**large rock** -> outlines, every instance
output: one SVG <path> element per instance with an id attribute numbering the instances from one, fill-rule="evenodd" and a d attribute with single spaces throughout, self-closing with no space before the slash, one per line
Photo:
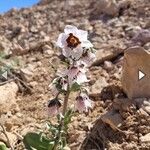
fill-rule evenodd
<path id="1" fill-rule="evenodd" d="M 110 111 L 109 111 L 103 115 L 101 116 L 101 120 L 105 123 L 109 125 L 110 125 L 111 128 L 115 130 L 119 128 L 118 127 L 122 125 L 123 121 L 123 119 L 119 113 L 113 110 L 112 110 Z"/>
<path id="2" fill-rule="evenodd" d="M 12 83 L 8 83 L 2 86 L 0 86 L 0 117 L 2 113 L 5 113 L 11 110 L 9 109 L 12 108 L 15 104 L 16 106 L 16 96 L 18 91 L 18 87 L 16 83 L 14 82 L 10 82 Z"/>
<path id="3" fill-rule="evenodd" d="M 135 46 L 137 47 L 132 47 L 128 49 L 125 51 L 123 68 L 122 81 L 123 88 L 125 92 L 129 98 L 150 97 L 150 60 L 150 52 L 146 50 L 141 47 L 139 47 Z M 139 71 L 142 71 L 146 76 L 139 80 Z"/>
<path id="4" fill-rule="evenodd" d="M 145 143 L 150 143 L 150 133 L 149 133 L 145 135 L 141 137 L 140 138 L 140 142 Z"/>

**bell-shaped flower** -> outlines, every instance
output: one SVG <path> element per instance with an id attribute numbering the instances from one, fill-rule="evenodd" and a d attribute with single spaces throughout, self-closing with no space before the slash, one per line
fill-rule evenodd
<path id="1" fill-rule="evenodd" d="M 82 56 L 80 60 L 84 62 L 88 67 L 92 65 L 92 63 L 96 60 L 96 56 L 95 53 L 94 53 L 89 50 L 86 51 L 86 52 L 82 54 Z"/>
<path id="2" fill-rule="evenodd" d="M 69 68 L 67 73 L 69 84 L 70 85 L 71 85 L 76 82 L 77 83 L 80 85 L 81 84 L 85 82 L 88 82 L 87 78 L 85 72 L 86 74 L 87 69 L 84 64 L 85 63 L 80 62 L 82 61 L 77 61 L 79 62 L 75 62 L 77 63 L 75 64 Z"/>
<path id="3" fill-rule="evenodd" d="M 55 115 L 59 114 L 59 109 L 61 106 L 61 105 L 60 101 L 56 98 L 55 99 L 49 100 L 47 108 L 48 112 L 48 116 L 50 117 L 57 116 Z"/>
<path id="4" fill-rule="evenodd" d="M 89 40 L 87 39 L 88 35 L 87 31 L 81 30 L 80 31 L 77 27 L 69 25 L 66 25 L 64 31 L 64 33 L 61 33 L 58 38 L 57 43 L 57 44 L 61 49 L 62 47 L 62 52 L 65 57 L 69 57 L 73 59 L 77 60 L 82 56 L 83 52 L 83 48 L 88 48 L 93 47 L 93 46 Z"/>
<path id="5" fill-rule="evenodd" d="M 49 87 L 52 92 L 52 94 L 56 96 L 57 95 L 59 95 L 57 94 L 63 91 L 67 91 L 67 89 L 68 83 L 66 78 L 64 77 L 58 77 L 56 78 L 55 78 L 49 86 Z"/>
<path id="6" fill-rule="evenodd" d="M 75 106 L 75 110 L 78 110 L 80 112 L 88 112 L 89 109 L 92 108 L 92 105 L 91 101 L 86 93 L 81 93 L 79 94 L 81 95 L 77 96 Z"/>

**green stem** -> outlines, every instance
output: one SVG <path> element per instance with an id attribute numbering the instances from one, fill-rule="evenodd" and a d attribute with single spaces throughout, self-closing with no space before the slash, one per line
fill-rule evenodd
<path id="1" fill-rule="evenodd" d="M 70 93 L 69 83 L 68 85 L 67 88 L 66 96 L 65 94 L 64 102 L 63 107 L 62 114 L 64 117 L 67 110 L 67 107 Z M 55 146 L 54 144 L 53 150 L 57 150 L 57 147 L 59 143 L 59 141 L 61 137 L 61 131 L 63 130 L 64 126 L 64 120 L 63 117 L 60 123 L 59 131 L 56 139 L 58 140 L 56 141 L 55 142 Z"/>
<path id="2" fill-rule="evenodd" d="M 69 98 L 70 92 L 69 85 L 68 83 L 67 90 L 64 100 L 63 108 L 62 115 L 64 116 L 66 112 Z"/>

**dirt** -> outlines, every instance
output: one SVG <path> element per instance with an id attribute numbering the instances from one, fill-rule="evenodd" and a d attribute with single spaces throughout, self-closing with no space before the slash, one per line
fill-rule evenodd
<path id="1" fill-rule="evenodd" d="M 55 76 L 55 72 L 54 68 L 62 68 L 63 64 L 61 63 L 60 50 L 56 47 L 55 42 L 57 40 L 58 36 L 63 30 L 66 24 L 71 24 L 89 32 L 89 38 L 100 55 L 96 58 L 100 60 L 96 65 L 91 66 L 87 75 L 90 80 L 89 84 L 87 86 L 90 90 L 90 96 L 93 102 L 94 108 L 87 114 L 82 114 L 76 113 L 69 127 L 69 135 L 68 142 L 71 150 L 83 149 L 88 150 L 96 149 L 97 150 L 103 149 L 114 150 L 146 150 L 150 149 L 150 141 L 146 142 L 142 138 L 150 132 L 150 118 L 148 113 L 143 108 L 143 101 L 138 107 L 136 102 L 131 100 L 131 103 L 127 103 L 127 107 L 121 107 L 124 106 L 122 99 L 127 98 L 122 89 L 121 78 L 123 55 L 124 50 L 133 45 L 139 45 L 149 50 L 149 44 L 150 40 L 146 40 L 146 43 L 141 41 L 131 40 L 137 33 L 143 29 L 150 29 L 149 21 L 150 11 L 150 5 L 149 0 L 128 0 L 123 1 L 117 0 L 115 4 L 117 12 L 107 13 L 111 9 L 107 6 L 103 12 L 98 8 L 102 5 L 100 1 L 92 0 L 87 1 L 85 0 L 76 1 L 72 0 L 61 1 L 57 0 L 43 0 L 38 4 L 30 8 L 23 8 L 19 10 L 14 9 L 0 16 L 0 34 L 2 38 L 0 42 L 0 47 L 2 44 L 3 50 L 8 56 L 4 59 L 7 63 L 14 58 L 18 60 L 19 64 L 15 70 L 14 75 L 21 79 L 24 83 L 15 80 L 19 87 L 19 91 L 16 98 L 18 109 L 13 108 L 1 115 L 1 117 L 6 116 L 5 122 L 6 130 L 15 135 L 17 139 L 14 144 L 15 146 L 15 150 L 22 150 L 24 149 L 21 137 L 30 131 L 38 131 L 45 130 L 46 126 L 45 123 L 47 119 L 53 120 L 47 116 L 46 109 L 47 101 L 54 97 L 48 87 L 52 80 Z M 115 111 L 122 119 L 121 125 L 114 128 L 109 124 L 101 120 L 102 115 L 112 110 Z M 69 101 L 69 106 L 74 105 L 74 95 L 71 95 Z M 25 73 L 21 75 L 21 69 L 28 69 Z M 10 74 L 8 80 L 13 78 Z M 116 100 L 116 97 L 122 100 Z M 0 83 L 4 83 L 1 79 Z M 5 50 L 7 46 L 7 52 Z M 149 102 L 148 98 L 146 101 Z"/>

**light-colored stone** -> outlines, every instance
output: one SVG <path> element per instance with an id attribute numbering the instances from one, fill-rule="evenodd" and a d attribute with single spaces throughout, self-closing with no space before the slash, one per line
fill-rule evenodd
<path id="1" fill-rule="evenodd" d="M 15 82 L 12 82 L 8 83 L 2 86 L 0 86 L 0 115 L 3 113 L 8 112 L 13 105 L 16 105 L 16 96 L 19 89 L 18 88 L 17 84 Z"/>
<path id="2" fill-rule="evenodd" d="M 140 136 L 140 141 L 143 143 L 150 143 L 150 133 L 149 133 L 145 135 L 141 137 Z"/>
<path id="3" fill-rule="evenodd" d="M 142 45 L 147 43 L 150 42 L 150 31 L 145 29 L 146 30 L 142 29 L 138 31 L 132 39 L 133 42 L 142 44 Z"/>
<path id="4" fill-rule="evenodd" d="M 143 109 L 150 115 L 150 106 L 145 106 Z"/>
<path id="5" fill-rule="evenodd" d="M 6 38 L 4 36 L 0 36 L 0 52 L 4 52 L 5 55 L 8 55 L 12 53 L 11 50 L 11 46 L 12 46 L 10 41 Z"/>
<path id="6" fill-rule="evenodd" d="M 123 88 L 128 97 L 131 98 L 149 97 L 150 97 L 150 60 L 150 52 L 147 51 L 141 47 L 135 46 L 137 47 L 132 47 L 126 50 L 125 52 L 123 68 L 122 81 Z M 140 80 L 139 79 L 139 70 L 143 72 L 146 76 Z"/>
<path id="7" fill-rule="evenodd" d="M 104 123 L 106 123 L 110 125 L 112 129 L 116 130 L 123 122 L 123 119 L 120 114 L 113 110 L 109 111 L 103 115 L 102 114 L 101 118 Z"/>
<path id="8" fill-rule="evenodd" d="M 20 70 L 20 74 L 24 81 L 29 82 L 31 82 L 33 79 L 34 74 L 34 70 L 36 66 L 30 64 L 31 65 L 29 65 L 25 68 L 23 68 Z"/>
<path id="9" fill-rule="evenodd" d="M 17 136 L 16 135 L 9 132 L 7 132 L 8 138 L 9 136 L 10 143 L 13 147 L 14 146 L 17 140 Z M 8 147 L 9 147 L 9 144 L 7 140 L 5 135 L 2 133 L 0 133 L 0 141 L 4 142 L 4 144 L 5 142 Z"/>
<path id="10" fill-rule="evenodd" d="M 92 96 L 96 95 L 101 93 L 102 89 L 107 86 L 108 86 L 108 84 L 105 77 L 99 77 L 101 78 L 95 81 L 97 82 L 93 83 L 95 84 L 91 86 L 91 89 L 89 94 Z"/>
<path id="11" fill-rule="evenodd" d="M 114 55 L 118 54 L 116 52 L 112 52 L 114 51 L 112 50 L 108 48 L 109 49 L 101 49 L 97 51 L 96 52 L 96 59 L 94 63 L 92 64 L 95 65 L 99 65 L 105 61 L 106 61 L 114 57 Z"/>
<path id="12" fill-rule="evenodd" d="M 109 1 L 105 9 L 104 10 L 105 15 L 106 14 L 114 17 L 118 15 L 118 9 L 119 11 L 118 6 L 115 0 L 110 0 L 112 1 Z"/>
<path id="13" fill-rule="evenodd" d="M 104 64 L 104 69 L 107 69 L 105 70 L 110 71 L 114 69 L 114 67 L 111 61 L 105 61 Z"/>

